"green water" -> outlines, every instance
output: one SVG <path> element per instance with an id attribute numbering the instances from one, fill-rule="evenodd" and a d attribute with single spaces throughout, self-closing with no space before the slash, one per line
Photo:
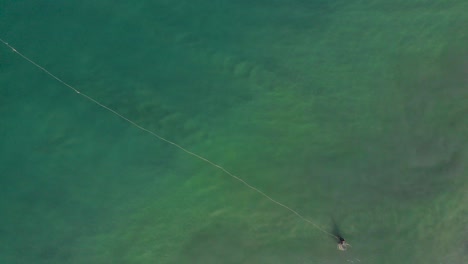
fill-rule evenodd
<path id="1" fill-rule="evenodd" d="M 142 131 L 73 92 L 1 44 L 0 53 L 0 263 L 245 263 L 468 263 L 468 174 L 467 170 L 468 100 L 468 4 L 463 0 L 349 1 L 201 1 L 26 1 L 0 1 L 0 38 L 78 89 L 143 126 L 219 164 L 332 233 L 334 221 L 353 248 L 345 252 L 337 251 L 334 239 L 256 193 L 219 170 Z"/>

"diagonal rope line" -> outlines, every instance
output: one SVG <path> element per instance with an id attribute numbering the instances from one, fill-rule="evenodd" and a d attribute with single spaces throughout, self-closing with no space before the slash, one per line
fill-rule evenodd
<path id="1" fill-rule="evenodd" d="M 177 144 L 138 124 L 116 111 L 101 103 L 95 99 L 83 93 L 79 90 L 69 84 L 50 72 L 45 68 L 35 62 L 17 50 L 7 42 L 0 38 L 0 42 L 1 42 L 8 47 L 15 53 L 36 67 L 41 70 L 54 79 L 72 90 L 76 93 L 88 100 L 94 103 L 117 116 L 134 126 L 141 130 L 146 132 L 157 138 L 170 144 L 178 148 L 184 152 L 197 158 L 224 172 L 224 173 L 237 180 L 246 186 L 264 197 L 272 202 L 285 209 L 289 211 L 308 223 L 312 225 L 317 229 L 326 234 L 339 239 L 337 236 L 327 231 L 315 223 L 310 220 L 306 218 L 295 210 L 276 200 L 271 197 L 262 191 L 251 185 L 239 177 L 235 175 L 221 166 L 195 153 L 190 151 L 183 147 Z"/>

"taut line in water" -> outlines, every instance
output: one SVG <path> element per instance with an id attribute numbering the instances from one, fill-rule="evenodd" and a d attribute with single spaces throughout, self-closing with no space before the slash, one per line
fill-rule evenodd
<path id="1" fill-rule="evenodd" d="M 101 103 L 95 99 L 83 93 L 82 92 L 50 72 L 46 69 L 35 62 L 28 57 L 24 55 L 11 45 L 7 42 L 0 38 L 0 42 L 1 42 L 8 47 L 15 53 L 36 67 L 44 72 L 48 75 L 72 90 L 79 95 L 103 108 L 108 111 L 119 117 L 137 128 L 150 134 L 155 137 L 172 145 L 178 148 L 184 152 L 197 158 L 205 162 L 222 171 L 226 174 L 237 180 L 249 188 L 263 196 L 267 199 L 276 204 L 286 209 L 308 223 L 312 225 L 317 229 L 326 234 L 336 238 L 341 239 L 338 236 L 327 231 L 305 217 L 293 209 L 278 201 L 256 188 L 237 176 L 225 169 L 221 166 L 195 153 L 190 151 L 179 145 L 169 140 L 146 128 L 141 126 L 123 115 Z"/>

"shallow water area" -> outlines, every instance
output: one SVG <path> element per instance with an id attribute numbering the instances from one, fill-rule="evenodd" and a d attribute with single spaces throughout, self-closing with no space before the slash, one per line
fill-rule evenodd
<path id="1" fill-rule="evenodd" d="M 467 3 L 458 0 L 435 3 L 431 1 L 323 1 L 148 1 L 131 2 L 91 1 L 44 2 L 26 1 L 0 1 L 0 38 L 78 90 L 147 129 L 219 165 L 299 213 L 328 232 L 338 232 L 352 245 L 344 252 L 337 250 L 335 239 L 216 168 L 143 131 L 63 85 L 3 45 L 0 54 L 0 263 L 325 263 L 468 263 L 467 197 L 468 73 Z"/>

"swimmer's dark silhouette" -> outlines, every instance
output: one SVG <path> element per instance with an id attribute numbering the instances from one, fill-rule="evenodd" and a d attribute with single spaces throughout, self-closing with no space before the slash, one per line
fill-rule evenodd
<path id="1" fill-rule="evenodd" d="M 347 243 L 344 239 L 343 237 L 339 236 L 338 235 L 338 239 L 339 239 L 337 247 L 338 249 L 343 251 L 347 249 L 347 245 L 348 246 L 350 245 L 348 244 Z"/>
<path id="2" fill-rule="evenodd" d="M 332 233 L 335 235 L 338 240 L 337 243 L 338 243 L 337 247 L 338 249 L 343 251 L 347 249 L 347 246 L 350 246 L 345 240 L 341 234 L 341 232 L 336 222 L 332 216 L 333 228 Z"/>

